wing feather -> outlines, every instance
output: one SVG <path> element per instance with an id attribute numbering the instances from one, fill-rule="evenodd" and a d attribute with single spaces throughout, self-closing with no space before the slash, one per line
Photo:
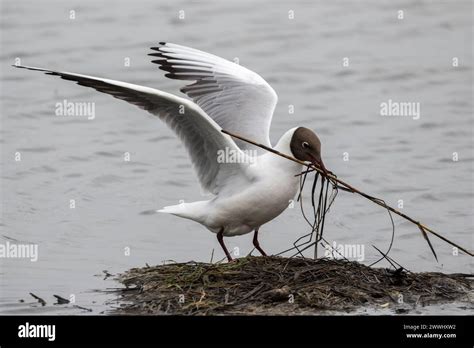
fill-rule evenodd
<path id="1" fill-rule="evenodd" d="M 160 69 L 167 72 L 165 76 L 172 79 L 196 81 L 183 87 L 181 91 L 187 95 L 224 129 L 252 139 L 267 146 L 271 146 L 269 136 L 270 127 L 273 114 L 277 101 L 277 95 L 270 85 L 259 75 L 239 65 L 214 55 L 191 48 L 170 43 L 161 42 L 159 46 L 150 48 L 155 51 L 149 55 L 155 58 L 152 62 L 158 64 Z M 260 152 L 259 148 L 237 139 L 236 144 L 242 149 L 251 149 Z"/>
<path id="2" fill-rule="evenodd" d="M 207 191 L 217 194 L 227 182 L 237 175 L 245 176 L 244 166 L 247 161 L 240 163 L 218 163 L 218 151 L 233 150 L 241 156 L 245 156 L 235 143 L 232 138 L 221 132 L 221 127 L 198 106 L 191 101 L 162 91 L 142 86 L 101 78 L 78 74 L 25 66 L 13 65 L 18 68 L 44 72 L 49 75 L 58 76 L 65 80 L 73 81 L 82 86 L 90 87 L 119 99 L 124 100 L 145 110 L 158 117 L 172 129 L 185 145 L 202 186 Z M 184 114 L 181 112 L 184 106 Z"/>

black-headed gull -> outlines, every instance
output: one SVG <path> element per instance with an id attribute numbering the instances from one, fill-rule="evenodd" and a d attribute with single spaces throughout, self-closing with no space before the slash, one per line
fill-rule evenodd
<path id="1" fill-rule="evenodd" d="M 241 140 L 235 140 L 220 130 L 224 129 L 270 147 L 269 130 L 277 99 L 275 91 L 261 76 L 237 64 L 211 54 L 175 44 L 161 42 L 150 55 L 158 58 L 152 62 L 157 63 L 168 78 L 195 81 L 181 89 L 193 101 L 151 88 L 118 81 L 72 73 L 18 65 L 16 67 L 40 71 L 69 80 L 134 104 L 158 117 L 172 129 L 185 145 L 203 188 L 215 196 L 208 200 L 169 206 L 157 211 L 197 221 L 215 233 L 229 261 L 233 260 L 223 241 L 223 237 L 246 234 L 254 231 L 253 243 L 262 255 L 266 255 L 258 243 L 259 228 L 279 215 L 288 207 L 298 190 L 299 180 L 297 176 L 302 170 L 302 165 L 272 154 Z M 315 164 L 326 171 L 321 158 L 321 143 L 315 133 L 305 127 L 296 127 L 287 131 L 273 148 L 282 153 Z"/>

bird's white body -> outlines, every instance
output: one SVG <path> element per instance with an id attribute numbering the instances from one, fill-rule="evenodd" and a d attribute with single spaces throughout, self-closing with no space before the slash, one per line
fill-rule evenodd
<path id="1" fill-rule="evenodd" d="M 250 233 L 279 215 L 288 207 L 298 191 L 299 179 L 295 176 L 300 173 L 302 167 L 299 163 L 292 162 L 271 153 L 267 153 L 257 157 L 253 163 L 247 166 L 242 176 L 234 176 L 234 180 L 229 180 L 216 197 L 209 200 L 189 203 L 182 203 L 178 205 L 166 207 L 157 212 L 168 213 L 199 222 L 213 232 L 217 233 L 223 228 L 223 236 L 232 236 Z M 289 142 L 294 130 L 293 129 L 284 134 L 275 148 L 280 152 L 290 154 Z"/>
<path id="2" fill-rule="evenodd" d="M 210 200 L 169 206 L 157 211 L 175 215 L 196 221 L 216 234 L 230 261 L 230 255 L 222 242 L 222 236 L 231 236 L 245 234 L 255 230 L 254 245 L 264 254 L 257 241 L 258 228 L 279 215 L 288 207 L 298 190 L 299 177 L 295 176 L 301 172 L 302 165 L 285 159 L 223 133 L 223 129 L 243 136 L 271 148 L 269 135 L 270 125 L 277 101 L 277 94 L 261 76 L 237 64 L 205 52 L 183 46 L 161 42 L 150 55 L 159 59 L 151 61 L 160 65 L 160 69 L 169 72 L 164 76 L 175 79 L 194 81 L 181 89 L 191 100 L 152 88 L 119 81 L 79 74 L 18 65 L 15 67 L 45 72 L 113 96 L 142 108 L 163 121 L 178 137 L 184 145 L 192 162 L 202 188 L 214 195 Z M 292 143 L 296 127 L 285 133 L 274 148 L 280 152 L 292 155 Z M 218 153 L 222 151 L 235 154 L 242 161 L 219 161 Z M 301 141 L 298 146 L 309 144 Z"/>

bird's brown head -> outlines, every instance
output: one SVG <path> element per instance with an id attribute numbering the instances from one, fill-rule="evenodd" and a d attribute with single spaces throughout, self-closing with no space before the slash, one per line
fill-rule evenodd
<path id="1" fill-rule="evenodd" d="M 290 144 L 290 148 L 293 155 L 296 159 L 303 161 L 307 161 L 312 163 L 322 169 L 325 174 L 327 174 L 327 171 L 322 160 L 321 155 L 321 143 L 317 135 L 311 130 L 307 128 L 303 127 L 298 127 L 294 132 Z"/>

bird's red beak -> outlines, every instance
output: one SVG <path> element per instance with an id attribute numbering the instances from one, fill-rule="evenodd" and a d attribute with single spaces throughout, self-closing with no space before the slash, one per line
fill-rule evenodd
<path id="1" fill-rule="evenodd" d="M 312 164 L 319 168 L 323 171 L 326 176 L 328 175 L 328 172 L 321 158 L 317 159 L 313 157 Z"/>

